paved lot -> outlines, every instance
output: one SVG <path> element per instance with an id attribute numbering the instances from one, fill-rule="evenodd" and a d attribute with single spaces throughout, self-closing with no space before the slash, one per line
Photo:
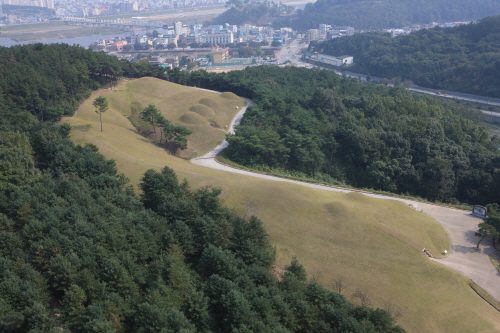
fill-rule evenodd
<path id="1" fill-rule="evenodd" d="M 475 217 L 466 212 L 450 208 L 436 206 L 420 203 L 417 208 L 420 209 L 434 218 L 445 228 L 450 236 L 452 243 L 452 251 L 448 257 L 444 259 L 436 259 L 434 260 L 470 278 L 494 297 L 500 301 L 500 275 L 490 262 L 488 255 L 495 250 L 492 245 L 489 239 L 483 240 L 480 245 L 481 252 L 474 250 L 480 238 L 474 235 L 477 228 L 477 224 L 483 221 L 479 218 Z M 437 256 L 437 254 L 432 255 Z"/>

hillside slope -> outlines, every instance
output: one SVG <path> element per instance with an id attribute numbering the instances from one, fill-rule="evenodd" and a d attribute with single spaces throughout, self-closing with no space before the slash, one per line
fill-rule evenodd
<path id="1" fill-rule="evenodd" d="M 385 308 L 388 302 L 401 309 L 404 316 L 398 318 L 398 322 L 409 332 L 491 332 L 500 330 L 500 315 L 476 295 L 468 286 L 468 279 L 424 257 L 420 251 L 423 246 L 437 254 L 445 248 L 449 249 L 449 240 L 444 230 L 431 218 L 407 207 L 403 203 L 371 198 L 357 194 L 333 193 L 292 184 L 236 175 L 200 167 L 170 155 L 139 134 L 123 115 L 112 109 L 105 115 L 106 121 L 103 133 L 99 131 L 98 120 L 91 117 L 93 97 L 109 92 L 98 91 L 82 104 L 75 117 L 64 119 L 73 126 L 71 137 L 77 143 L 91 142 L 96 145 L 105 156 L 115 159 L 118 169 L 137 184 L 142 174 L 149 168 L 159 169 L 166 165 L 174 169 L 180 179 L 185 178 L 196 188 L 201 186 L 212 185 L 222 188 L 222 202 L 244 216 L 257 215 L 263 221 L 277 252 L 277 271 L 294 256 L 303 264 L 309 273 L 326 286 L 332 286 L 334 279 L 341 275 L 348 276 L 353 285 L 342 293 L 349 298 L 358 290 L 367 290 L 373 306 Z M 150 90 L 155 83 L 169 89 L 175 89 L 172 84 L 146 78 L 143 89 Z M 142 79 L 128 83 L 139 87 L 143 85 Z M 109 97 L 113 107 L 116 94 L 110 93 Z M 125 89 L 122 84 L 118 89 Z"/>
<path id="2" fill-rule="evenodd" d="M 357 59 L 351 70 L 386 78 L 398 77 L 412 80 L 415 84 L 425 87 L 468 93 L 492 97 L 500 97 L 499 79 L 500 67 L 500 47 L 498 43 L 500 36 L 500 15 L 484 18 L 473 24 L 465 25 L 453 28 L 438 28 L 422 30 L 408 35 L 392 38 L 374 33 L 355 35 L 328 41 L 319 44 L 314 50 L 333 55 L 351 54 Z"/>
<path id="3" fill-rule="evenodd" d="M 357 29 L 401 27 L 412 24 L 423 24 L 433 22 L 449 22 L 469 20 L 476 20 L 489 15 L 500 14 L 500 2 L 493 0 L 384 0 L 379 1 L 357 0 L 319 0 L 312 4 L 307 4 L 302 13 L 290 23 L 293 28 L 300 30 L 318 28 L 318 24 L 348 25 L 353 26 Z"/>
<path id="4" fill-rule="evenodd" d="M 103 90 L 99 94 L 109 99 L 111 108 L 110 112 L 103 115 L 104 128 L 111 119 L 115 120 L 113 112 L 118 112 L 127 117 L 121 119 L 129 125 L 131 120 L 139 131 L 147 135 L 156 142 L 160 140 L 159 131 L 154 134 L 152 126 L 140 119 L 140 111 L 149 104 L 154 104 L 167 119 L 177 126 L 185 127 L 193 132 L 188 138 L 188 149 L 182 153 L 182 157 L 189 157 L 193 154 L 205 154 L 226 136 L 225 128 L 241 106 L 245 105 L 245 101 L 231 93 L 222 94 L 204 90 L 196 90 L 183 86 L 152 78 L 145 77 L 139 80 L 124 83 L 114 90 Z M 98 121 L 98 115 L 93 112 L 95 108 L 89 103 L 85 103 L 80 107 L 79 116 L 90 121 Z"/>

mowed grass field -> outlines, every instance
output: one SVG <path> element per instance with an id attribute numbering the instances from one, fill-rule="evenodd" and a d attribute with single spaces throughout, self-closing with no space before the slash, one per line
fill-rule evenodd
<path id="1" fill-rule="evenodd" d="M 227 127 L 238 110 L 246 104 L 244 100 L 230 92 L 220 93 L 187 87 L 153 78 L 143 78 L 121 83 L 116 89 L 101 90 L 83 103 L 77 113 L 78 117 L 90 121 L 99 121 L 99 117 L 92 105 L 94 99 L 98 94 L 108 98 L 110 109 L 103 116 L 103 127 L 106 128 L 115 123 L 118 117 L 120 126 L 130 126 L 129 118 L 138 126 L 140 131 L 153 140 L 159 143 L 160 135 L 158 130 L 154 135 L 152 126 L 140 120 L 140 113 L 132 111 L 134 104 L 139 111 L 153 103 L 166 118 L 175 125 L 184 126 L 193 132 L 188 138 L 188 149 L 180 153 L 182 157 L 189 157 L 206 153 L 222 141 L 227 133 Z"/>
<path id="2" fill-rule="evenodd" d="M 290 183 L 273 181 L 214 170 L 194 165 L 186 160 L 170 155 L 147 138 L 139 135 L 126 116 L 118 111 L 129 105 L 124 101 L 112 103 L 112 108 L 103 115 L 104 131 L 100 133 L 98 117 L 91 106 L 92 100 L 99 95 L 110 96 L 122 93 L 131 96 L 150 96 L 161 109 L 160 100 L 166 105 L 179 103 L 172 91 L 176 89 L 184 95 L 189 89 L 199 95 L 201 91 L 148 79 L 141 79 L 126 83 L 116 91 L 106 90 L 94 93 L 80 108 L 75 116 L 62 120 L 73 125 L 71 136 L 76 143 L 83 144 L 89 142 L 97 145 L 103 154 L 116 161 L 118 169 L 136 185 L 145 171 L 150 168 L 158 170 L 166 165 L 175 170 L 180 180 L 186 178 L 193 188 L 210 185 L 222 188 L 222 201 L 243 216 L 256 215 L 262 220 L 277 251 L 277 266 L 283 268 L 295 256 L 306 268 L 310 277 L 330 288 L 341 274 L 352 284 L 343 293 L 349 300 L 360 303 L 351 295 L 359 289 L 366 290 L 372 306 L 383 308 L 390 302 L 393 308 L 399 308 L 404 315 L 396 320 L 409 332 L 500 332 L 500 314 L 475 294 L 468 285 L 469 279 L 425 257 L 421 251 L 424 246 L 433 254 L 450 248 L 449 239 L 442 227 L 427 215 L 409 208 L 402 202 L 372 198 L 358 193 L 347 194 L 310 188 Z M 164 116 L 172 119 L 182 116 L 182 110 L 164 108 Z M 201 125 L 194 130 L 202 130 Z M 207 92 L 213 97 L 218 95 Z"/>

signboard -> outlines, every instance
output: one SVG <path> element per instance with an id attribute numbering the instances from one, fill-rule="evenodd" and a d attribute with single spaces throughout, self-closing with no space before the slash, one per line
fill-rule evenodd
<path id="1" fill-rule="evenodd" d="M 474 205 L 472 212 L 473 215 L 483 218 L 486 218 L 487 216 L 487 208 L 483 206 L 478 205 Z"/>

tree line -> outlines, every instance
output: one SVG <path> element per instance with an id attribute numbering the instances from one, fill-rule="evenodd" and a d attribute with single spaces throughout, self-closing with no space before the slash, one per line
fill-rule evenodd
<path id="1" fill-rule="evenodd" d="M 499 202 L 498 138 L 489 136 L 484 127 L 477 125 L 481 118 L 479 113 L 460 105 L 444 105 L 442 101 L 429 97 L 418 97 L 399 88 L 388 89 L 378 85 L 363 85 L 352 79 L 342 78 L 328 71 L 293 68 L 281 69 L 273 66 L 249 68 L 244 71 L 219 74 L 196 71 L 189 73 L 176 69 L 166 70 L 149 63 L 131 63 L 81 49 L 73 50 L 69 46 L 33 44 L 25 47 L 1 48 L 1 52 L 19 54 L 39 53 L 24 64 L 31 70 L 47 70 L 35 61 L 48 62 L 44 55 L 66 50 L 73 60 L 78 60 L 71 52 L 80 52 L 93 60 L 87 63 L 98 67 L 90 70 L 94 82 L 91 86 L 83 80 L 81 91 L 115 82 L 116 75 L 96 75 L 106 61 L 110 62 L 115 73 L 130 77 L 151 76 L 181 84 L 232 92 L 255 100 L 258 104 L 249 110 L 235 137 L 228 138 L 233 143 L 227 151 L 227 156 L 237 162 L 248 166 L 276 168 L 302 173 L 320 180 L 419 196 L 432 200 L 447 202 L 458 201 L 483 204 Z M 37 112 L 31 103 L 26 103 L 26 113 L 11 112 L 18 107 L 11 101 L 25 92 L 21 91 L 13 95 L 3 93 L 2 115 L 17 119 L 15 129 L 22 130 L 37 119 L 47 119 L 52 103 L 41 104 Z M 16 76 L 3 75 L 6 91 L 16 86 Z M 15 57 L 9 55 L 0 59 L 5 61 L 10 58 L 12 67 L 16 70 Z M 490 31 L 482 24 L 473 25 L 477 30 Z M 471 27 L 459 27 L 467 32 Z M 67 115 L 74 109 L 66 108 Z M 73 94 L 75 100 L 83 97 Z M 487 21 L 497 22 L 495 17 Z M 21 62 L 27 58 L 18 56 Z"/>
<path id="2" fill-rule="evenodd" d="M 358 72 L 391 79 L 398 77 L 404 80 L 411 80 L 416 84 L 424 87 L 447 90 L 500 98 L 500 84 L 499 80 L 500 64 L 500 47 L 497 41 L 500 37 L 499 29 L 500 23 L 500 16 L 490 16 L 473 23 L 452 28 L 438 28 L 420 30 L 412 34 L 391 38 L 386 34 L 371 33 L 348 36 L 331 40 L 315 45 L 311 50 L 337 56 L 347 54 L 354 56 L 355 62 L 351 69 Z"/>
<path id="3" fill-rule="evenodd" d="M 229 146 L 224 155 L 242 165 L 258 168 L 293 171 L 324 181 L 417 196 L 434 201 L 479 203 L 483 205 L 500 201 L 500 164 L 499 137 L 490 135 L 481 123 L 481 112 L 456 103 L 447 104 L 437 97 L 413 95 L 402 87 L 388 88 L 382 85 L 361 83 L 356 79 L 343 77 L 326 70 L 299 68 L 281 68 L 274 66 L 260 66 L 218 75 L 198 71 L 193 73 L 180 75 L 174 79 L 186 84 L 235 93 L 253 99 L 257 104 L 249 109 L 234 136 L 228 136 Z"/>
<path id="4" fill-rule="evenodd" d="M 342 295 L 328 290 L 314 282 L 309 282 L 303 266 L 294 259 L 285 269 L 284 275 L 276 276 L 271 270 L 275 254 L 262 223 L 257 217 L 243 218 L 221 204 L 219 199 L 220 189 L 209 187 L 191 189 L 187 181 L 179 181 L 172 169 L 148 170 L 140 181 L 141 195 L 135 194 L 126 177 L 118 173 L 114 161 L 105 159 L 93 144 L 75 145 L 69 138 L 70 126 L 53 124 L 63 115 L 70 113 L 91 90 L 113 82 L 119 75 L 156 75 L 161 78 L 186 82 L 186 74 L 176 70 L 163 71 L 155 66 L 125 63 L 99 53 L 93 54 L 75 46 L 37 44 L 0 50 L 10 65 L 1 67 L 0 138 L 0 303 L 0 332 L 59 332 L 60 328 L 74 332 L 264 332 L 275 333 L 298 332 L 404 332 L 386 311 L 352 304 Z M 20 84 L 9 68 L 18 73 L 30 73 L 36 82 L 52 81 L 64 98 L 47 85 Z M 48 68 L 51 54 L 57 54 L 69 73 L 66 79 L 57 68 L 52 74 Z M 33 87 L 51 96 L 51 100 L 31 98 Z M 116 65 L 114 74 L 100 66 L 107 63 Z M 99 112 L 106 104 L 96 103 Z"/>
<path id="5" fill-rule="evenodd" d="M 228 10 L 214 18 L 210 21 L 205 23 L 206 25 L 223 24 L 227 23 L 236 25 L 240 25 L 249 23 L 256 24 L 268 24 L 271 17 L 274 17 L 278 22 L 280 16 L 292 14 L 296 9 L 292 6 L 288 6 L 280 1 L 279 3 L 268 0 L 264 0 L 262 3 L 259 1 L 255 3 L 249 3 L 248 1 L 234 0 L 228 0 L 225 5 Z"/>
<path id="6" fill-rule="evenodd" d="M 35 118 L 41 121 L 52 121 L 60 119 L 60 117 L 72 115 L 79 105 L 81 101 L 90 96 L 91 91 L 104 87 L 114 85 L 121 76 L 130 77 L 154 76 L 162 78 L 164 72 L 161 67 L 146 63 L 135 64 L 109 56 L 102 52 L 96 52 L 80 47 L 75 47 L 64 44 L 46 44 L 36 43 L 22 46 L 15 46 L 8 48 L 0 47 L 0 106 L 2 110 L 1 117 L 9 117 L 15 115 L 25 117 L 26 124 L 33 122 Z"/>

